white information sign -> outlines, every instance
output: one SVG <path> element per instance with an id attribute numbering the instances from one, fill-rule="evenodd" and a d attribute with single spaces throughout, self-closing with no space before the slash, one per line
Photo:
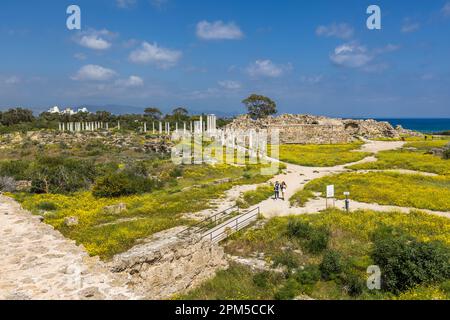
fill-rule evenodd
<path id="1" fill-rule="evenodd" d="M 327 185 L 326 194 L 327 198 L 334 198 L 335 196 L 335 190 L 334 185 L 329 185 L 328 187 Z"/>

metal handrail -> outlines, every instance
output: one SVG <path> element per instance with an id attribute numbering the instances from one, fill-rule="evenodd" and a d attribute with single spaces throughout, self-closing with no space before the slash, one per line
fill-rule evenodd
<path id="1" fill-rule="evenodd" d="M 217 220 L 218 217 L 224 215 L 221 218 L 225 217 L 229 215 L 234 211 L 227 213 L 229 210 L 236 209 L 239 213 L 239 209 L 238 205 L 234 205 L 234 206 L 228 208 L 212 216 L 208 217 L 193 225 L 179 232 L 177 235 L 178 236 L 187 232 L 191 230 L 198 229 L 201 225 L 206 223 L 206 222 L 210 223 L 214 221 L 214 223 L 216 223 L 218 219 Z"/>
<path id="2" fill-rule="evenodd" d="M 202 237 L 205 239 L 205 238 L 209 238 L 212 242 L 221 237 L 225 234 L 228 229 L 227 226 L 230 225 L 235 228 L 235 232 L 239 231 L 241 226 L 247 222 L 260 214 L 260 209 L 261 208 L 257 207 L 233 219 L 226 222 L 226 225 L 221 225 L 211 230 L 206 234 Z M 255 212 L 253 211 L 257 211 L 256 213 L 252 215 L 247 217 L 243 220 L 239 221 L 240 218 L 249 214 L 250 213 Z M 222 228 L 224 228 L 223 231 L 214 236 L 213 237 L 213 233 Z M 224 239 L 220 239 L 219 241 L 223 240 Z M 233 224 L 235 221 L 235 226 Z M 231 227 L 230 229 L 233 230 Z"/>

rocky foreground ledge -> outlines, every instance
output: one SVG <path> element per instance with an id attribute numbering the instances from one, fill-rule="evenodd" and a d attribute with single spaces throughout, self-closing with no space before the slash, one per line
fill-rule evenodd
<path id="1" fill-rule="evenodd" d="M 42 300 L 73 300 L 100 299 L 117 300 L 138 298 L 126 285 L 126 280 L 122 275 L 111 273 L 98 258 L 89 257 L 83 248 L 76 245 L 74 241 L 68 240 L 50 226 L 41 222 L 39 218 L 22 209 L 18 203 L 0 194 L 0 300 L 26 300 L 31 299 Z"/>

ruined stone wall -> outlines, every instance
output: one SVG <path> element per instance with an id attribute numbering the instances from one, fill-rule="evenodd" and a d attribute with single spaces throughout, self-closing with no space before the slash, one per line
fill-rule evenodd
<path id="1" fill-rule="evenodd" d="M 116 256 L 110 264 L 110 269 L 114 272 L 127 273 L 129 278 L 129 286 L 148 299 L 167 299 L 174 295 L 191 289 L 214 276 L 217 271 L 229 267 L 223 248 L 208 241 L 199 241 L 195 238 L 181 239 L 174 235 L 180 228 L 176 228 L 156 235 L 145 243 L 136 246 L 126 252 Z"/>
<path id="2" fill-rule="evenodd" d="M 274 117 L 270 116 L 263 119 L 253 120 L 247 115 L 241 116 L 237 118 L 225 128 L 228 130 L 266 130 L 270 131 L 275 130 L 280 130 L 280 142 L 284 144 L 319 144 L 342 143 L 348 143 L 355 140 L 359 137 L 363 137 L 368 139 L 387 138 L 398 138 L 402 135 L 421 135 L 418 133 L 404 129 L 400 126 L 395 128 L 387 122 L 383 122 L 372 120 L 362 120 L 331 118 L 321 116 L 284 114 L 278 117 Z"/>
<path id="3" fill-rule="evenodd" d="M 317 125 L 307 124 L 305 125 L 275 126 L 269 127 L 269 132 L 273 130 L 279 130 L 280 143 L 285 144 L 329 144 L 350 143 L 355 139 L 345 131 L 343 125 Z"/>

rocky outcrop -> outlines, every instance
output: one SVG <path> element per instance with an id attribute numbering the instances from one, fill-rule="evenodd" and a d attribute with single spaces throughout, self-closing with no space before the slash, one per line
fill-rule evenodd
<path id="1" fill-rule="evenodd" d="M 193 288 L 215 275 L 217 271 L 228 267 L 223 248 L 209 242 L 193 237 L 183 239 L 176 235 L 184 228 L 175 228 L 158 234 L 124 253 L 115 256 L 110 264 L 110 269 L 114 272 L 125 273 L 129 275 L 129 286 L 148 299 L 165 299 Z"/>
<path id="2" fill-rule="evenodd" d="M 239 117 L 226 127 L 227 129 L 234 130 L 247 130 L 252 129 L 269 130 L 280 130 L 280 142 L 286 144 L 308 144 L 348 143 L 357 139 L 357 137 L 363 137 L 368 139 L 385 138 L 398 138 L 404 135 L 422 135 L 409 130 L 404 129 L 400 126 L 395 128 L 387 122 L 381 122 L 373 120 L 361 120 L 330 118 L 321 116 L 284 114 L 278 117 L 268 117 L 263 119 L 253 120 L 247 115 Z"/>

